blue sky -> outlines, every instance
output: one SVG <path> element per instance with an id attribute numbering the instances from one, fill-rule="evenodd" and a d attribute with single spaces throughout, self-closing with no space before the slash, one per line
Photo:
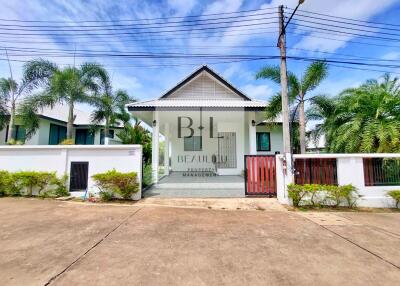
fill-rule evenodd
<path id="1" fill-rule="evenodd" d="M 97 34 L 103 31 L 94 32 L 89 38 L 61 36 L 53 36 L 46 34 L 35 36 L 19 36 L 17 31 L 12 35 L 1 35 L 0 47 L 78 50 L 103 51 L 128 53 L 141 52 L 167 52 L 260 55 L 279 55 L 277 48 L 254 48 L 248 46 L 275 46 L 277 37 L 277 25 L 256 25 L 248 27 L 231 27 L 236 24 L 227 24 L 224 29 L 199 31 L 194 27 L 180 26 L 174 23 L 176 30 L 187 30 L 174 37 L 141 33 L 134 35 L 119 36 L 112 34 L 105 36 Z M 275 7 L 281 4 L 294 8 L 298 0 L 279 1 L 241 0 L 204 1 L 197 0 L 126 1 L 92 0 L 88 1 L 64 0 L 59 1 L 22 0 L 18 1 L 3 1 L 0 15 L 0 19 L 63 21 L 65 25 L 76 25 L 75 21 L 109 21 L 163 18 L 155 22 L 167 25 L 167 16 L 172 21 L 183 20 L 175 17 L 185 17 L 193 15 L 205 15 Z M 112 75 L 114 88 L 126 89 L 133 96 L 140 100 L 156 98 L 202 64 L 208 64 L 249 96 L 266 101 L 279 88 L 272 83 L 264 80 L 255 80 L 254 75 L 263 66 L 269 64 L 278 64 L 278 60 L 266 60 L 217 64 L 212 64 L 217 60 L 167 59 L 119 59 L 107 57 L 101 58 L 75 58 L 75 64 L 86 61 L 95 61 L 105 65 Z M 288 36 L 288 55 L 325 58 L 337 57 L 326 53 L 335 53 L 394 60 L 400 60 L 400 48 L 385 45 L 400 46 L 396 41 L 387 43 L 355 38 L 351 35 L 339 37 L 344 41 L 337 41 L 313 37 L 332 37 L 319 33 L 304 33 L 291 26 Z M 333 1 L 307 0 L 301 9 L 336 16 L 379 22 L 399 24 L 400 0 L 339 0 Z M 367 79 L 380 76 L 383 72 L 365 71 L 330 67 L 329 76 L 315 92 L 334 95 L 344 88 L 358 85 Z M 306 68 L 307 63 L 288 60 L 288 68 L 299 75 Z M 31 54 L 9 51 L 11 60 L 27 60 L 37 57 Z M 74 61 L 73 57 L 45 57 L 61 65 L 72 65 Z M 7 62 L 0 60 L 0 77 L 10 77 Z M 13 77 L 20 78 L 22 63 L 12 61 Z M 362 45 L 349 42 L 351 41 L 375 42 L 383 46 Z M 4 51 L 0 48 L 1 58 L 5 58 Z M 140 23 L 153 23 L 149 20 L 141 20 Z M 253 24 L 264 20 L 252 20 Z M 11 24 L 1 20 L 0 24 Z M 173 64 L 178 66 L 164 66 Z"/>

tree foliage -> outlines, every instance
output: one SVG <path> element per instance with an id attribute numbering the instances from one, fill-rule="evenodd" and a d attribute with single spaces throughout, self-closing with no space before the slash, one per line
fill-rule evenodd
<path id="1" fill-rule="evenodd" d="M 326 138 L 327 147 L 328 151 L 341 153 L 374 152 L 400 152 L 400 83 L 398 78 L 392 78 L 389 74 L 385 74 L 381 80 L 370 80 L 358 87 L 346 89 L 336 97 L 330 99 L 326 97 L 313 102 L 312 108 L 308 111 L 309 116 L 314 119 L 322 119 L 322 124 L 317 125 L 313 132 L 315 136 L 324 133 Z"/>
<path id="2" fill-rule="evenodd" d="M 68 67 L 61 69 L 50 62 L 42 59 L 38 59 L 27 63 L 24 68 L 26 77 L 32 80 L 34 84 L 31 86 L 35 88 L 42 87 L 41 92 L 28 96 L 21 105 L 18 112 L 21 116 L 22 121 L 27 133 L 27 139 L 35 133 L 39 126 L 39 121 L 38 114 L 41 109 L 48 107 L 52 108 L 58 103 L 69 105 L 71 112 L 70 116 L 69 114 L 67 129 L 68 127 L 67 136 L 69 140 L 72 135 L 71 128 L 75 119 L 73 112 L 75 103 L 84 103 L 89 102 L 90 97 L 97 93 L 99 88 L 96 76 L 98 71 L 103 69 L 100 65 L 92 63 L 85 63 L 78 67 Z"/>
<path id="3" fill-rule="evenodd" d="M 317 60 L 309 65 L 303 75 L 299 78 L 292 72 L 287 72 L 289 105 L 295 105 L 291 109 L 293 113 L 291 117 L 296 118 L 297 113 L 299 114 L 298 118 L 299 122 L 299 138 L 302 152 L 305 152 L 305 144 L 306 140 L 305 135 L 306 134 L 305 127 L 306 123 L 304 103 L 309 100 L 312 101 L 314 97 L 307 97 L 309 93 L 313 90 L 327 77 L 328 67 L 326 63 Z M 282 112 L 282 103 L 281 93 L 277 92 L 270 100 L 265 112 L 267 120 L 275 120 Z M 280 75 L 280 66 L 267 66 L 260 70 L 256 75 L 256 79 L 265 78 L 263 79 L 268 79 L 278 84 L 281 84 Z"/>

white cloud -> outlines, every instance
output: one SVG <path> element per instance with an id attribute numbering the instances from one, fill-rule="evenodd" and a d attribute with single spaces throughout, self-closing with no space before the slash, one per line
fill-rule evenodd
<path id="1" fill-rule="evenodd" d="M 243 86 L 242 85 L 241 89 L 245 94 L 252 98 L 254 98 L 266 101 L 270 98 L 269 97 L 273 95 L 273 90 L 267 85 L 261 85 L 247 84 Z"/>
<path id="2" fill-rule="evenodd" d="M 312 12 L 327 14 L 333 16 L 344 17 L 353 19 L 366 20 L 384 11 L 399 0 L 382 0 L 378 1 L 374 0 L 340 0 L 330 1 L 310 0 L 301 5 L 300 9 Z M 340 48 L 345 46 L 346 42 L 354 38 L 354 35 L 321 35 L 321 33 L 317 33 L 309 32 L 300 42 L 295 45 L 296 48 L 310 49 L 316 51 L 322 51 L 333 52 Z M 262 6 L 265 8 L 278 6 L 282 4 L 282 0 L 273 0 L 268 4 Z M 285 0 L 285 5 L 292 8 L 296 7 L 298 0 Z M 336 41 L 327 39 L 315 38 L 312 36 L 321 37 L 339 38 L 344 41 Z M 326 28 L 340 31 L 351 32 L 345 28 L 343 29 L 335 27 L 326 27 Z M 303 27 L 297 29 L 299 33 L 304 33 L 304 30 L 309 30 L 309 28 Z M 299 23 L 301 23 L 301 19 L 318 22 L 318 20 L 308 19 L 304 17 L 299 18 Z M 304 22 L 302 24 L 310 26 L 315 26 L 315 24 Z M 343 23 L 338 25 L 346 27 Z M 377 31 L 369 28 L 372 32 Z M 363 34 L 369 34 L 365 32 L 360 32 Z M 338 23 L 330 23 L 336 25 Z M 307 15 L 305 12 L 303 15 Z"/>
<path id="3" fill-rule="evenodd" d="M 399 60 L 400 58 L 400 52 L 390 52 L 382 56 L 382 59 L 385 60 Z"/>
<path id="4" fill-rule="evenodd" d="M 183 16 L 188 14 L 194 7 L 197 3 L 197 1 L 195 0 L 168 0 L 168 5 L 174 12 L 175 10 L 175 15 Z"/>

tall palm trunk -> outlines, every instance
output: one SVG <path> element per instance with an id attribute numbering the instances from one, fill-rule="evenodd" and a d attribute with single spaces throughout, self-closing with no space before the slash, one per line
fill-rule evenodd
<path id="1" fill-rule="evenodd" d="M 15 140 L 14 136 L 15 124 L 15 112 L 16 108 L 15 101 L 12 101 L 11 106 L 10 112 L 10 116 L 8 132 L 7 136 L 8 140 L 8 141 L 13 140 Z"/>
<path id="2" fill-rule="evenodd" d="M 69 112 L 67 126 L 67 139 L 72 139 L 73 135 L 73 124 L 75 119 L 73 111 L 74 111 L 74 106 L 73 102 L 70 102 L 69 105 Z"/>
<path id="3" fill-rule="evenodd" d="M 305 114 L 304 101 L 302 98 L 299 104 L 299 126 L 300 144 L 300 153 L 302 154 L 306 153 L 306 144 L 305 127 L 306 123 Z"/>
<path id="4" fill-rule="evenodd" d="M 104 138 L 108 138 L 109 136 L 109 123 L 110 125 L 109 120 L 107 117 L 106 119 L 104 131 Z"/>

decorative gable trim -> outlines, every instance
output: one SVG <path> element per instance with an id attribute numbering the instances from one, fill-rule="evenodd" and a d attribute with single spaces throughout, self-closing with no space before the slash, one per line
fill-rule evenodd
<path id="1" fill-rule="evenodd" d="M 206 72 L 225 86 L 230 90 L 244 99 L 244 100 L 251 101 L 251 99 L 237 89 L 226 80 L 219 75 L 207 66 L 203 66 L 197 70 L 190 75 L 171 89 L 161 96 L 159 99 L 166 99 L 170 95 L 187 84 L 198 76 L 204 71 Z"/>

